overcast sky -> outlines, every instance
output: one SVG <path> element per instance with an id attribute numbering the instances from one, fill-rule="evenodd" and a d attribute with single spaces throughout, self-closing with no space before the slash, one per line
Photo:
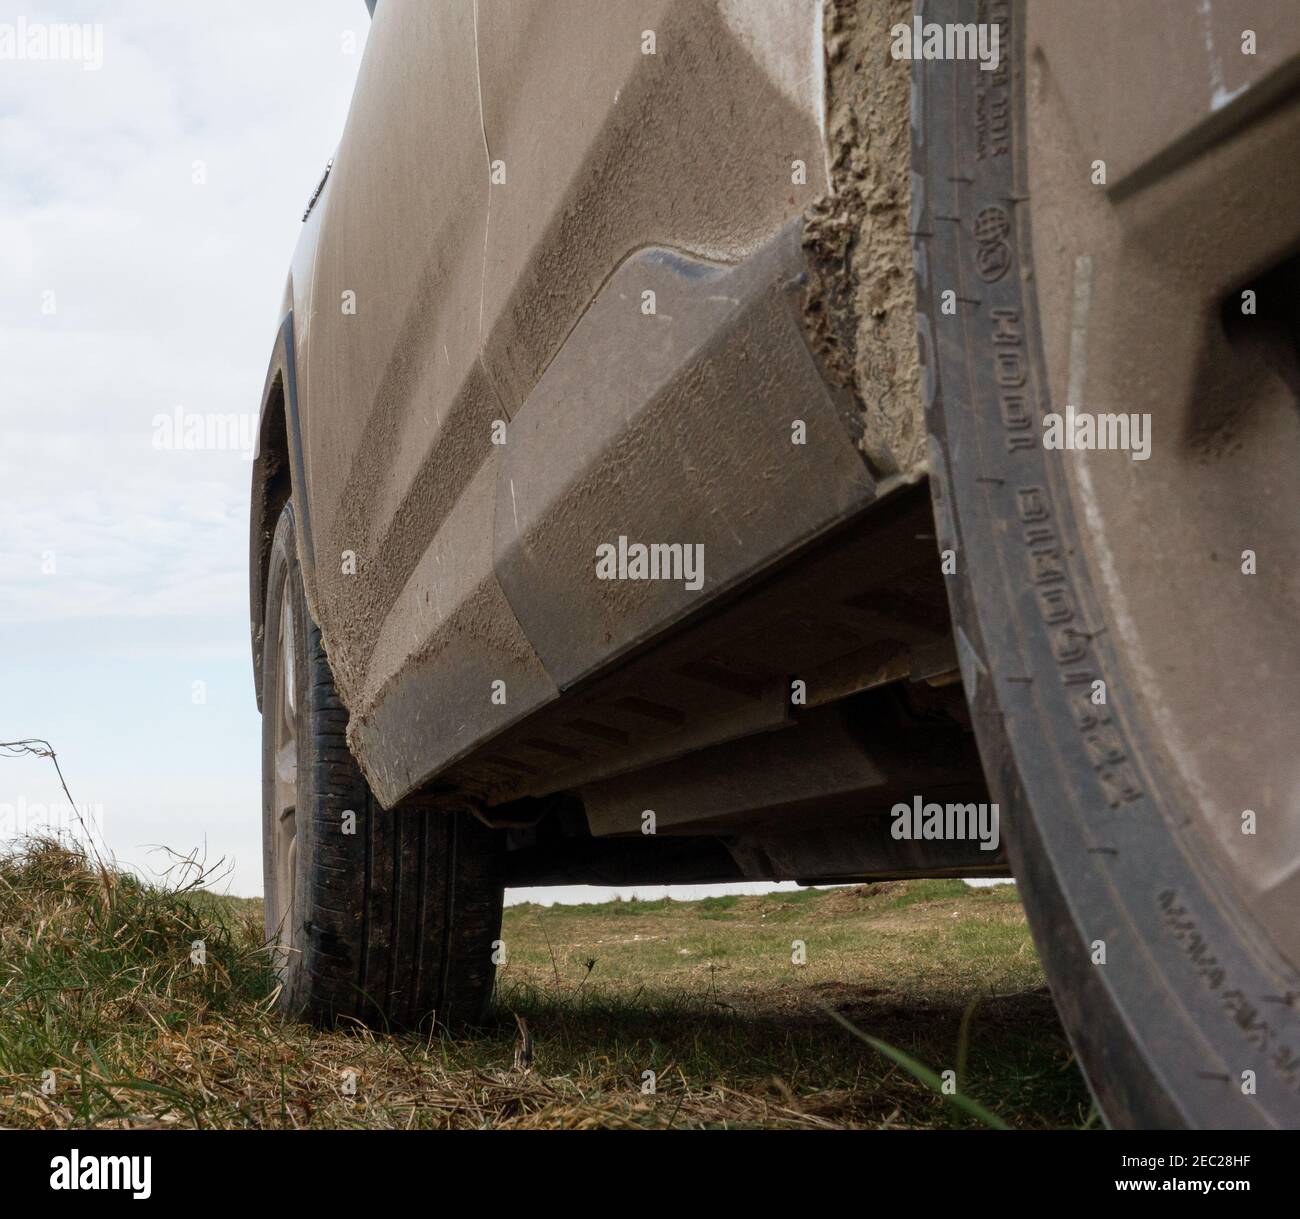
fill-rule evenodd
<path id="1" fill-rule="evenodd" d="M 102 29 L 102 64 L 6 57 L 4 26 L 18 30 L 18 5 L 0 2 L 0 472 L 0 740 L 43 735 L 56 747 L 75 800 L 102 808 L 104 835 L 124 863 L 160 866 L 150 843 L 230 859 L 232 892 L 261 890 L 258 731 L 249 657 L 246 562 L 250 463 L 239 450 L 190 452 L 155 448 L 158 414 L 256 412 L 289 258 L 305 204 L 342 128 L 369 21 L 363 0 L 216 0 L 23 3 L 25 24 L 87 22 Z M 0 760 L 0 830 L 21 828 L 22 811 L 62 798 L 48 760 Z"/>

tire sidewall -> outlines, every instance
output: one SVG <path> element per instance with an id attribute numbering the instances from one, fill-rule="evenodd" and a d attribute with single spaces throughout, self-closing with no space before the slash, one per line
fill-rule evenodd
<path id="1" fill-rule="evenodd" d="M 1052 990 L 1099 1107 L 1110 1124 L 1135 1127 L 1300 1125 L 1300 1016 L 1278 997 L 1296 992 L 1295 975 L 1261 948 L 1177 829 L 1187 810 L 1171 806 L 1175 790 L 1105 630 L 1105 604 L 1085 562 L 1062 454 L 1042 448 L 1040 421 L 1050 406 L 1034 284 L 1024 113 L 1024 4 L 1018 1 L 989 8 L 1007 16 L 1001 42 L 1010 58 L 1004 94 L 976 62 L 922 60 L 913 65 L 913 224 L 923 391 L 931 448 L 931 485 L 940 547 L 957 557 L 949 592 L 958 652 L 990 788 L 1002 811 L 1008 850 Z M 999 106 L 1008 107 L 1013 146 L 996 156 L 988 128 L 976 124 Z M 926 22 L 963 22 L 971 15 L 958 0 L 930 0 L 922 8 Z M 961 302 L 955 317 L 941 312 L 941 294 L 952 288 Z M 1257 1075 L 1257 1094 L 1244 1094 L 1240 1079 L 1247 1068 Z M 1092 705 L 1093 680 L 1106 682 L 1106 706 Z"/>
<path id="2" fill-rule="evenodd" d="M 310 620 L 306 607 L 297 552 L 296 523 L 292 503 L 284 504 L 273 539 L 268 567 L 262 685 L 263 842 L 265 930 L 268 943 L 286 940 L 298 946 L 286 955 L 279 969 L 282 984 L 281 1005 L 285 1011 L 299 1011 L 305 989 L 307 930 L 311 926 L 309 874 L 315 835 L 304 774 L 313 764 L 307 640 Z M 288 599 L 293 622 L 296 735 L 297 746 L 296 801 L 297 865 L 294 872 L 293 929 L 275 927 L 276 889 L 274 778 L 275 762 L 273 717 L 276 713 L 281 660 L 279 625 L 285 599 Z"/>

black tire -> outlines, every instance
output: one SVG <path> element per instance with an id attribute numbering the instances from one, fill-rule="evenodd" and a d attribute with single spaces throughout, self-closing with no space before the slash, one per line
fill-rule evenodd
<path id="1" fill-rule="evenodd" d="M 1026 149 L 1024 3 L 1016 2 L 1001 43 L 1010 53 L 1011 155 L 987 155 L 975 117 L 999 102 L 978 62 L 929 60 L 913 65 L 913 221 L 923 388 L 931 446 L 931 485 L 941 548 L 958 556 L 949 591 L 963 677 L 991 790 L 1003 813 L 1010 857 L 1058 1008 L 1099 1107 L 1109 1124 L 1127 1127 L 1300 1127 L 1300 981 L 1199 858 L 1153 736 L 1106 633 L 1106 598 L 1092 580 L 1080 549 L 1081 523 L 1063 471 L 1061 451 L 1009 445 L 1007 404 L 998 381 L 998 356 L 1024 361 L 1024 400 L 1036 427 L 1050 405 L 1033 271 Z M 1048 606 L 1028 559 L 1035 544 L 1060 557 L 1056 586 L 1069 594 Z M 953 0 L 921 5 L 927 23 L 974 20 L 974 6 Z M 963 302 L 955 317 L 942 314 L 939 295 L 948 288 Z M 1089 698 L 1093 678 L 1107 681 L 1107 706 L 1096 707 Z M 1094 942 L 1105 941 L 1106 964 L 1093 964 Z M 1255 1094 L 1242 1089 L 1247 1070 L 1255 1075 Z"/>
<path id="2" fill-rule="evenodd" d="M 326 1025 L 348 1018 L 379 1028 L 463 1028 L 480 1022 L 494 986 L 493 944 L 500 932 L 503 891 L 498 868 L 498 836 L 467 814 L 428 810 L 415 801 L 387 811 L 379 807 L 346 743 L 348 712 L 338 697 L 319 630 L 307 609 L 297 555 L 294 510 L 286 503 L 278 522 L 269 559 L 263 668 L 263 814 L 267 941 L 287 946 L 280 951 L 281 1007 L 286 1016 Z M 283 927 L 277 914 L 275 724 L 280 666 L 279 625 L 285 596 L 291 616 L 296 737 L 296 794 L 293 905 Z M 344 831 L 347 811 L 356 814 L 351 833 Z"/>

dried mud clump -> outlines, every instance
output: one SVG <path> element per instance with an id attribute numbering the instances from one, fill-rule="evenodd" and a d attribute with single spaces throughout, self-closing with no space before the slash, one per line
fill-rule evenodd
<path id="1" fill-rule="evenodd" d="M 880 473 L 915 470 L 924 464 L 925 430 L 920 398 L 909 212 L 910 206 L 909 64 L 890 56 L 890 27 L 911 21 L 911 0 L 826 0 L 825 17 L 827 138 L 832 190 L 807 213 L 804 242 L 814 272 L 804 305 L 809 336 L 829 375 L 853 392 L 863 416 L 862 449 Z"/>

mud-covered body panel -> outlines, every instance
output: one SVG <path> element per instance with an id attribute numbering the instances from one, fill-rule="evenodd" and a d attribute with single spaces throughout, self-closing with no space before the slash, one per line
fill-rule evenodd
<path id="1" fill-rule="evenodd" d="M 391 803 L 577 683 L 587 680 L 871 501 L 876 486 L 881 446 L 863 439 L 864 406 L 850 376 L 829 375 L 810 319 L 828 270 L 824 199 L 833 186 L 827 143 L 823 22 L 839 19 L 817 0 L 543 4 L 486 2 L 429 6 L 390 0 L 377 11 L 346 129 L 295 256 L 291 278 L 298 412 L 295 501 L 313 546 L 303 563 L 307 595 L 352 719 L 350 741 L 380 798 Z M 703 546 L 703 584 L 597 580 L 595 545 L 618 540 Z"/>
<path id="2" fill-rule="evenodd" d="M 874 482 L 837 417 L 834 397 L 803 342 L 798 316 L 803 270 L 797 223 L 737 268 L 728 269 L 659 251 L 638 253 L 615 273 L 540 381 L 511 431 L 498 480 L 495 561 L 506 594 L 556 685 L 567 689 L 611 660 L 870 501 Z M 592 579 L 599 548 L 616 546 L 621 535 L 632 544 L 655 542 L 695 548 L 696 580 Z M 645 290 L 655 291 L 659 313 L 628 324 Z M 794 443 L 796 421 L 805 429 L 807 443 Z M 570 613 L 553 612 L 568 600 Z"/>

